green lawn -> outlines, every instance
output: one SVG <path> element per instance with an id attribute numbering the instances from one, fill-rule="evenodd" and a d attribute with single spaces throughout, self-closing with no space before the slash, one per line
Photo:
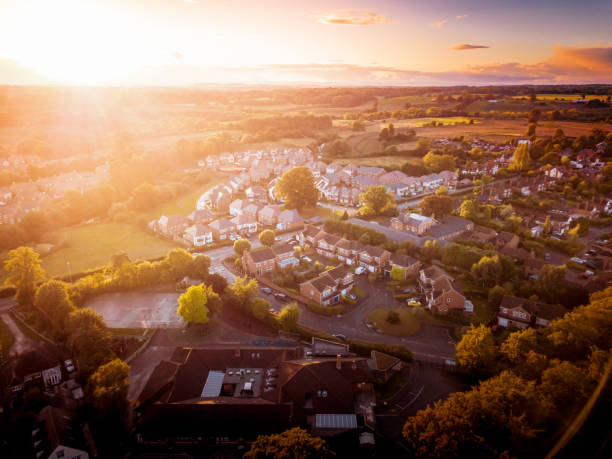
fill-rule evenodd
<path id="1" fill-rule="evenodd" d="M 176 243 L 158 238 L 132 225 L 121 223 L 98 223 L 88 225 L 59 230 L 50 235 L 53 237 L 68 241 L 68 247 L 60 249 L 42 258 L 42 265 L 49 276 L 62 276 L 68 274 L 68 261 L 73 273 L 100 267 L 108 264 L 111 255 L 123 251 L 127 252 L 132 260 L 153 258 L 165 255 L 170 250 L 178 246 Z"/>
<path id="2" fill-rule="evenodd" d="M 9 351 L 14 341 L 14 338 L 8 327 L 1 318 L 0 320 L 0 342 L 1 346 L 0 353 L 0 361 L 3 361 L 8 358 Z"/>
<path id="3" fill-rule="evenodd" d="M 408 336 L 416 334 L 420 329 L 422 310 L 415 308 L 400 308 L 398 309 L 393 309 L 398 312 L 400 317 L 400 324 L 392 324 L 386 321 L 389 309 L 376 309 L 369 314 L 367 318 L 367 322 L 373 323 L 376 329 L 388 334 L 403 336 Z"/>

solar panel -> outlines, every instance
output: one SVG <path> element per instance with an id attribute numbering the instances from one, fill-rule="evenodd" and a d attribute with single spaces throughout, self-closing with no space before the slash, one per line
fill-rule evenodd
<path id="1" fill-rule="evenodd" d="M 318 428 L 337 428 L 348 429 L 357 428 L 357 421 L 356 414 L 316 414 L 315 425 Z"/>
<path id="2" fill-rule="evenodd" d="M 225 374 L 224 372 L 216 371 L 209 371 L 208 376 L 202 391 L 201 397 L 217 397 L 220 395 Z"/>

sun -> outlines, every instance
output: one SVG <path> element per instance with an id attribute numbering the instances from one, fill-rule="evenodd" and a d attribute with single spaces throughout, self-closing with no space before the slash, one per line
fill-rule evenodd
<path id="1" fill-rule="evenodd" d="M 134 45 L 138 42 L 136 30 L 129 34 L 129 28 L 122 17 L 101 6 L 81 1 L 68 0 L 54 1 L 43 0 L 32 4 L 30 14 L 22 20 L 31 31 L 30 37 L 17 44 L 18 61 L 24 64 L 52 79 L 71 84 L 94 84 L 108 82 L 114 78 L 128 73 L 136 68 L 139 54 Z"/>

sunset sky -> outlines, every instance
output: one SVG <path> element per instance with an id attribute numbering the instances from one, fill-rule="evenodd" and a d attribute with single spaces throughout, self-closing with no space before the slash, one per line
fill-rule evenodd
<path id="1" fill-rule="evenodd" d="M 205 83 L 294 83 L 364 85 L 399 85 L 555 83 L 612 83 L 612 2 L 608 0 L 509 0 L 347 1 L 235 0 L 231 1 L 187 0 L 0 0 L 0 84 L 91 84 L 170 85 Z"/>

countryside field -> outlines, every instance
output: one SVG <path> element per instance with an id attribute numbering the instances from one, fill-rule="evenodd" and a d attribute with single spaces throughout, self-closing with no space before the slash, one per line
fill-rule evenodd
<path id="1" fill-rule="evenodd" d="M 64 276 L 68 274 L 68 262 L 73 273 L 100 267 L 107 265 L 112 254 L 123 251 L 127 252 L 131 259 L 145 259 L 163 256 L 170 250 L 178 246 L 176 243 L 158 238 L 132 225 L 121 223 L 96 223 L 52 232 L 49 238 L 67 241 L 68 247 L 60 249 L 42 258 L 42 265 L 49 276 Z"/>

